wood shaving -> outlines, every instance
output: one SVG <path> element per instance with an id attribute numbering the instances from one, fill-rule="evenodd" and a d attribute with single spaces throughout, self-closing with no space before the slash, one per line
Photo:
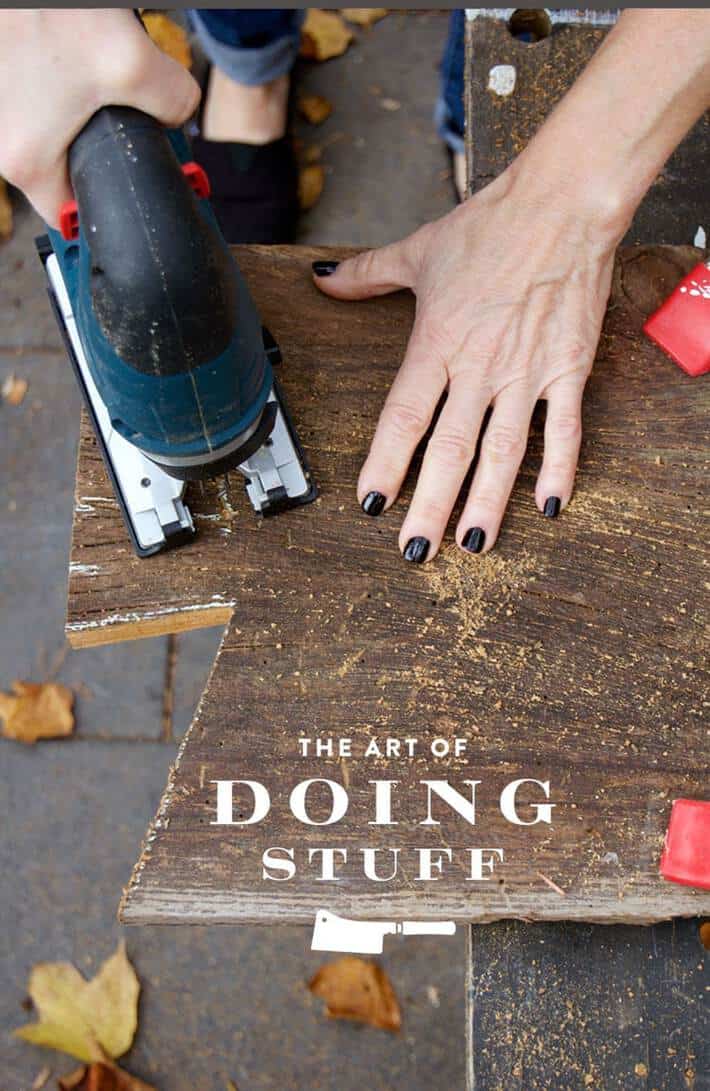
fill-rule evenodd
<path id="1" fill-rule="evenodd" d="M 471 658 L 481 658 L 479 641 L 472 645 L 472 640 L 483 626 L 508 609 L 511 601 L 529 582 L 535 566 L 535 559 L 524 550 L 511 557 L 505 557 L 494 551 L 471 558 L 456 545 L 451 543 L 442 548 L 435 561 L 423 568 L 433 594 L 456 615 L 458 622 L 457 649 L 466 646 L 466 654 Z"/>

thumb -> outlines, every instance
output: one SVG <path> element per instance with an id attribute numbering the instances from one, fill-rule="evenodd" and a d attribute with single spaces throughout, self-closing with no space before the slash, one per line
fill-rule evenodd
<path id="1" fill-rule="evenodd" d="M 55 229 L 59 229 L 59 211 L 64 203 L 73 199 L 73 193 L 68 174 L 66 156 L 62 155 L 60 159 L 39 174 L 29 182 L 23 185 L 23 191 L 34 207 L 47 224 Z"/>
<path id="2" fill-rule="evenodd" d="M 179 127 L 195 112 L 200 99 L 200 87 L 185 67 L 161 51 L 148 37 L 144 35 L 144 48 L 147 52 L 143 63 L 140 67 L 141 78 L 134 81 L 129 93 L 125 95 L 124 101 L 115 104 L 134 107 L 154 117 L 168 127 Z"/>
<path id="3" fill-rule="evenodd" d="M 417 268 L 415 234 L 399 242 L 361 253 L 341 262 L 327 261 L 314 261 L 312 267 L 316 285 L 324 293 L 337 299 L 356 300 L 385 294 L 404 288 L 414 288 Z"/>

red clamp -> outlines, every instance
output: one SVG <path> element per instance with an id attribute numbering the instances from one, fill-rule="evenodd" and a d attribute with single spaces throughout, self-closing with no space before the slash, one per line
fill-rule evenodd
<path id="1" fill-rule="evenodd" d="M 691 376 L 697 376 L 710 371 L 710 268 L 701 262 L 685 277 L 661 306 L 645 323 L 644 330 L 677 364 Z"/>
<path id="2" fill-rule="evenodd" d="M 710 890 L 710 802 L 697 800 L 680 799 L 673 802 L 670 819 L 660 863 L 660 873 L 665 879 L 684 885 Z"/>
<path id="3" fill-rule="evenodd" d="M 207 199 L 210 195 L 210 185 L 208 177 L 203 168 L 193 160 L 182 165 L 182 172 L 198 199 Z M 69 200 L 62 205 L 59 215 L 59 224 L 62 237 L 67 241 L 77 240 L 79 233 L 79 220 L 78 209 L 76 200 Z"/>

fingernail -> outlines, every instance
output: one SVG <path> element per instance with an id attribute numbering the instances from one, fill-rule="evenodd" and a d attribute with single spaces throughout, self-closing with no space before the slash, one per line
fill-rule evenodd
<path id="1" fill-rule="evenodd" d="M 467 531 L 462 540 L 462 547 L 467 551 L 474 554 L 480 553 L 485 543 L 485 533 L 483 529 L 479 527 L 473 527 Z"/>
<path id="2" fill-rule="evenodd" d="M 418 564 L 424 562 L 428 553 L 430 546 L 430 541 L 424 537 L 418 536 L 412 538 L 408 541 L 403 554 L 405 559 L 410 562 Z"/>
<path id="3" fill-rule="evenodd" d="M 330 276 L 337 268 L 340 262 L 336 261 L 314 261 L 312 264 L 313 273 L 318 277 L 323 277 Z"/>
<path id="4" fill-rule="evenodd" d="M 559 497 L 551 496 L 546 499 L 544 506 L 543 513 L 544 517 L 553 518 L 557 517 L 560 511 L 560 506 L 561 502 Z"/>
<path id="5" fill-rule="evenodd" d="M 379 516 L 382 512 L 386 503 L 386 497 L 378 491 L 370 491 L 362 502 L 361 506 L 363 511 L 368 515 L 374 517 Z"/>

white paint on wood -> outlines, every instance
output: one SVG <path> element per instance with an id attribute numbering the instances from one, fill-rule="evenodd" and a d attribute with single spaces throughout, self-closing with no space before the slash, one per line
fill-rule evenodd
<path id="1" fill-rule="evenodd" d="M 91 621 L 69 622 L 65 625 L 66 632 L 78 632 L 121 624 L 132 624 L 144 622 L 155 618 L 204 610 L 213 610 L 217 604 L 221 606 L 232 608 L 236 605 L 236 599 L 226 599 L 222 594 L 214 594 L 210 602 L 197 604 L 172 606 L 153 610 L 136 611 L 123 614 L 114 614 Z"/>
<path id="2" fill-rule="evenodd" d="M 488 90 L 501 97 L 508 97 L 514 90 L 516 82 L 516 70 L 513 65 L 505 64 L 493 66 L 489 72 L 488 85 Z"/>
<path id="3" fill-rule="evenodd" d="M 97 576 L 101 571 L 101 567 L 97 565 L 77 563 L 78 562 L 71 562 L 69 566 L 69 573 L 73 575 Z"/>

